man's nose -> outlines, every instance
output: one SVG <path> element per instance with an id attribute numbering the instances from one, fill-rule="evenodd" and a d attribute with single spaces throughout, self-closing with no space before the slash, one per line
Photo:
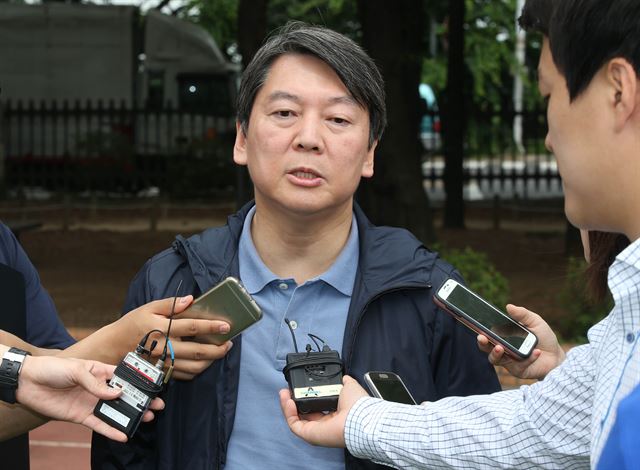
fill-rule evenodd
<path id="1" fill-rule="evenodd" d="M 324 148 L 319 128 L 321 124 L 318 119 L 311 116 L 306 116 L 301 119 L 297 134 L 294 141 L 294 147 L 298 150 L 320 153 Z"/>

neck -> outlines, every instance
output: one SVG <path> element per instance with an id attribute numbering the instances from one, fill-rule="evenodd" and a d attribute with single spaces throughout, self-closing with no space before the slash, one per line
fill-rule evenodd
<path id="1" fill-rule="evenodd" d="M 352 219 L 352 210 L 351 205 L 340 211 L 329 216 L 325 215 L 299 216 L 284 215 L 266 210 L 256 204 L 256 211 L 252 221 L 251 234 L 256 250 L 267 267 L 280 278 L 293 278 L 298 285 L 325 272 L 334 262 L 344 247 L 350 234 Z"/>

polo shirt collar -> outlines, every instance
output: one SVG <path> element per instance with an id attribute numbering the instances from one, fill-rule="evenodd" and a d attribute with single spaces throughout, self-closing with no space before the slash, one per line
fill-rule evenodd
<path id="1" fill-rule="evenodd" d="M 271 282 L 281 280 L 264 263 L 257 252 L 251 236 L 251 223 L 256 210 L 254 205 L 248 213 L 244 222 L 239 242 L 239 273 L 244 286 L 250 294 L 256 294 Z M 316 278 L 308 280 L 309 282 L 319 279 L 330 285 L 345 296 L 352 296 L 359 255 L 359 244 L 358 229 L 354 214 L 352 215 L 351 230 L 345 246 L 329 269 Z"/>

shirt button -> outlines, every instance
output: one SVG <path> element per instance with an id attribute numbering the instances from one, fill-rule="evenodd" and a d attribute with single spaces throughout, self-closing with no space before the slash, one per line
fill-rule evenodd
<path id="1" fill-rule="evenodd" d="M 298 326 L 296 321 L 295 320 L 291 320 L 289 323 L 290 326 L 292 330 L 293 330 L 297 329 L 297 325 Z"/>
<path id="2" fill-rule="evenodd" d="M 635 339 L 635 337 L 634 333 L 631 332 L 626 335 L 626 339 L 628 343 L 633 343 Z"/>
<path id="3" fill-rule="evenodd" d="M 287 284 L 283 282 L 281 283 L 280 283 L 278 287 L 282 290 L 287 290 L 288 288 L 288 284 Z"/>

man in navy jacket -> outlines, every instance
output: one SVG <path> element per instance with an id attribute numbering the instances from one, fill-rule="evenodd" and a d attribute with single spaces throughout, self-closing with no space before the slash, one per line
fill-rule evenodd
<path id="1" fill-rule="evenodd" d="M 149 260 L 131 284 L 125 311 L 154 299 L 172 296 L 181 280 L 183 292 L 199 295 L 229 275 L 238 277 L 262 308 L 264 319 L 225 347 L 226 354 L 191 382 L 173 383 L 163 396 L 167 406 L 155 423 L 141 427 L 136 437 L 125 446 L 93 436 L 92 468 L 122 469 L 377 468 L 373 463 L 355 459 L 343 450 L 315 448 L 295 438 L 289 431 L 279 409 L 278 390 L 286 386 L 282 370 L 286 353 L 294 350 L 284 319 L 291 319 L 298 338 L 314 333 L 340 352 L 347 372 L 360 380 L 368 370 L 396 371 L 419 402 L 454 395 L 489 393 L 500 389 L 494 370 L 476 346 L 475 336 L 433 305 L 433 291 L 448 277 L 460 279 L 459 274 L 404 229 L 373 226 L 352 199 L 361 177 L 373 176 L 374 152 L 387 120 L 382 78 L 370 58 L 354 42 L 330 30 L 297 23 L 287 25 L 264 44 L 245 71 L 239 92 L 237 133 L 233 161 L 248 167 L 255 189 L 255 200 L 229 219 L 226 225 L 186 239 L 178 236 L 172 247 Z"/>

